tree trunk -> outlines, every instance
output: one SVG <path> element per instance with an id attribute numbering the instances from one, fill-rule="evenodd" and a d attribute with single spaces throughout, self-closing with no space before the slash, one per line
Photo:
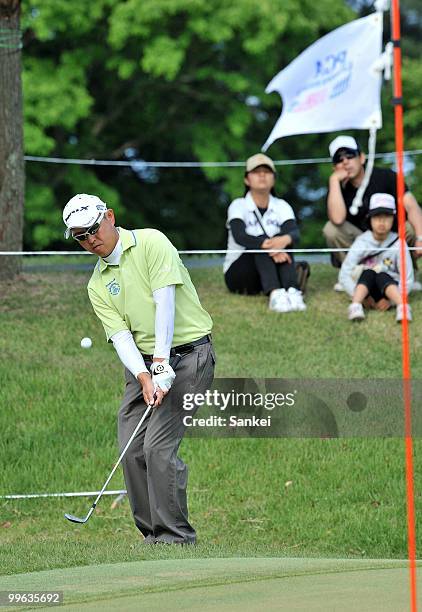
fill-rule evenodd
<path id="1" fill-rule="evenodd" d="M 23 124 L 22 101 L 21 66 L 20 0 L 0 0 L 0 251 L 22 251 L 24 194 Z M 0 256 L 0 280 L 10 279 L 20 272 L 22 256 Z"/>

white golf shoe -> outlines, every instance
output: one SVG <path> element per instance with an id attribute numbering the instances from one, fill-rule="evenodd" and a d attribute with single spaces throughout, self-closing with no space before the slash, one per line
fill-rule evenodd
<path id="1" fill-rule="evenodd" d="M 357 320 L 355 321 L 363 320 L 365 317 L 365 315 L 363 307 L 361 303 L 353 302 L 349 305 L 348 310 L 348 319 L 351 321 Z"/>
<path id="2" fill-rule="evenodd" d="M 307 307 L 303 300 L 302 292 L 300 290 L 290 287 L 287 292 L 292 311 L 305 311 Z"/>
<path id="3" fill-rule="evenodd" d="M 412 321 L 412 315 L 411 308 L 409 304 L 406 304 L 406 316 L 403 314 L 405 313 L 404 306 L 403 304 L 398 304 L 396 310 L 396 320 L 397 322 L 401 322 L 405 317 L 409 322 Z"/>
<path id="4" fill-rule="evenodd" d="M 273 311 L 282 313 L 289 312 L 292 310 L 288 295 L 285 289 L 276 289 L 271 292 L 269 302 L 269 309 Z"/>

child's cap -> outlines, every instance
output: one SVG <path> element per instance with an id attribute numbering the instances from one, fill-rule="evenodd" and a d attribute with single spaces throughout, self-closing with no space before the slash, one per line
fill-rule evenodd
<path id="1" fill-rule="evenodd" d="M 396 214 L 396 207 L 395 198 L 391 194 L 383 193 L 376 193 L 371 196 L 369 204 L 369 209 L 367 215 L 368 218 L 377 215 L 385 214 L 394 215 Z"/>

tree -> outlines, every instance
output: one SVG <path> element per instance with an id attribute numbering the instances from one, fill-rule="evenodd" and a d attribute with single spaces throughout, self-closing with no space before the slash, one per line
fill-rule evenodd
<path id="1" fill-rule="evenodd" d="M 402 61 L 404 128 L 404 142 L 406 150 L 422 150 L 421 128 L 422 124 L 422 111 L 420 101 L 420 94 L 422 87 L 422 64 L 421 60 L 422 46 L 422 14 L 420 0 L 400 0 L 400 7 Z M 382 91 L 383 107 L 383 128 L 379 131 L 377 139 L 377 151 L 395 151 L 394 110 L 392 104 L 392 81 L 385 83 Z M 422 206 L 422 159 L 420 155 L 407 156 L 405 165 L 406 177 L 406 182 Z M 354 9 L 359 10 L 359 16 L 364 16 L 374 11 L 374 0 L 347 0 Z M 385 14 L 384 23 L 384 43 L 388 42 L 391 38 L 391 11 Z M 390 161 L 388 165 L 394 167 L 396 163 Z"/>
<path id="2" fill-rule="evenodd" d="M 22 251 L 24 191 L 23 133 L 21 71 L 20 12 L 20 0 L 0 0 L 0 251 Z M 1 256 L 0 261 L 0 280 L 12 278 L 19 272 L 21 264 L 20 257 Z"/>
<path id="3" fill-rule="evenodd" d="M 154 226 L 167 232 L 179 248 L 223 247 L 225 242 L 225 210 L 230 199 L 242 192 L 242 169 L 220 168 L 151 170 L 142 166 L 142 160 L 241 160 L 260 149 L 280 113 L 280 100 L 277 94 L 264 95 L 265 84 L 281 69 L 319 37 L 357 16 L 355 11 L 373 12 L 373 0 L 273 0 L 229 2 L 222 0 L 116 0 L 28 0 L 23 5 L 22 26 L 25 38 L 23 81 L 24 97 L 25 152 L 30 155 L 124 160 L 133 159 L 131 168 L 117 168 L 27 163 L 24 245 L 35 249 L 63 247 L 61 209 L 69 197 L 80 191 L 95 192 L 117 209 L 119 224 L 131 226 Z M 281 167 L 276 190 L 292 204 L 303 223 L 303 246 L 322 246 L 321 227 L 326 219 L 325 194 L 330 164 Z M 421 22 L 418 0 L 403 0 L 403 42 L 414 52 L 406 54 L 403 68 L 406 144 L 410 148 L 422 148 L 420 133 L 421 114 L 418 96 L 422 85 L 422 72 L 419 49 Z M 326 156 L 332 133 L 283 138 L 271 146 L 269 153 L 275 160 Z M 391 86 L 383 87 L 384 126 L 378 137 L 378 151 L 394 150 L 393 112 L 391 106 Z M 422 178 L 417 164 L 408 181 L 418 198 L 422 196 Z M 367 132 L 355 133 L 365 147 Z M 388 15 L 385 34 L 388 40 Z"/>
<path id="4" fill-rule="evenodd" d="M 242 192 L 242 169 L 220 168 L 151 170 L 142 166 L 142 160 L 241 160 L 260 149 L 280 113 L 280 96 L 263 94 L 269 80 L 315 40 L 358 15 L 351 9 L 373 12 L 373 0 L 331 0 L 273 0 L 229 2 L 222 0 L 108 0 L 26 0 L 22 22 L 25 33 L 24 73 L 25 153 L 61 157 L 133 160 L 134 166 L 127 168 L 27 164 L 26 247 L 62 247 L 61 209 L 68 198 L 78 191 L 96 192 L 117 209 L 119 223 L 130 226 L 152 226 L 164 230 L 180 248 L 223 247 L 225 240 L 225 210 L 230 199 Z M 303 246 L 322 246 L 321 227 L 326 219 L 325 190 L 331 165 L 282 166 L 276 188 L 293 206 L 303 222 Z M 421 149 L 419 92 L 422 87 L 422 66 L 419 53 L 405 55 L 404 70 L 406 143 L 409 148 Z M 332 133 L 283 138 L 272 145 L 269 153 L 275 160 L 327 156 Z M 403 0 L 403 37 L 408 49 L 417 49 L 421 23 L 417 0 Z M 378 136 L 378 151 L 394 150 L 393 112 L 391 106 L 391 85 L 382 88 L 384 125 Z M 414 180 L 420 173 L 418 164 L 407 180 L 418 198 L 422 201 L 422 181 Z M 365 148 L 367 132 L 355 133 Z M 389 36 L 387 14 L 385 39 Z"/>
<path id="5" fill-rule="evenodd" d="M 25 146 L 27 154 L 65 157 L 127 160 L 131 155 L 136 160 L 241 160 L 258 151 L 280 113 L 280 97 L 263 93 L 267 82 L 310 43 L 354 16 L 343 0 L 264 0 L 260 2 L 216 0 L 95 0 L 28 0 L 25 4 L 23 20 L 26 36 L 24 75 L 25 111 Z M 205 248 L 225 245 L 225 211 L 230 199 L 243 191 L 243 173 L 241 168 L 218 168 L 143 171 L 139 163 L 131 169 L 30 164 L 28 170 L 25 244 L 42 248 L 62 245 L 61 207 L 74 192 L 93 190 L 119 208 L 118 222 L 134 226 L 150 225 L 166 231 L 179 247 Z M 279 193 L 289 198 L 298 212 L 311 188 L 321 187 L 321 176 L 316 168 L 283 167 L 278 182 Z M 277 159 L 325 155 L 328 138 L 312 135 L 306 138 L 289 138 L 275 144 L 269 153 Z M 295 188 L 302 180 L 302 189 Z"/>
<path id="6" fill-rule="evenodd" d="M 193 248 L 222 247 L 225 241 L 225 211 L 230 199 L 242 192 L 242 169 L 236 168 L 171 169 L 153 170 L 142 167 L 142 160 L 187 161 L 241 160 L 259 150 L 280 114 L 279 94 L 266 95 L 263 90 L 271 78 L 318 38 L 359 15 L 352 9 L 373 12 L 373 0 L 339 0 L 264 0 L 260 2 L 215 0 L 96 0 L 28 0 L 24 5 L 25 53 L 24 57 L 25 149 L 29 155 L 123 160 L 134 159 L 133 168 L 121 168 L 27 164 L 27 193 L 25 245 L 39 248 L 63 246 L 61 208 L 69 197 L 79 191 L 93 191 L 118 208 L 118 222 L 132 226 L 152 226 L 166 231 L 179 247 Z M 303 246 L 323 246 L 321 227 L 326 219 L 325 192 L 331 164 L 281 166 L 276 190 L 292 204 L 303 223 Z M 422 87 L 422 66 L 419 50 L 422 25 L 417 0 L 402 0 L 403 43 L 406 50 L 403 67 L 406 143 L 407 148 L 422 149 L 419 93 Z M 327 156 L 332 133 L 283 138 L 272 145 L 268 153 L 276 160 Z M 394 150 L 394 127 L 390 82 L 383 87 L 383 128 L 378 135 L 377 151 Z M 422 180 L 416 156 L 416 168 L 406 179 L 422 202 Z M 354 133 L 366 148 L 367 131 Z M 389 40 L 389 14 L 385 15 L 385 41 Z"/>

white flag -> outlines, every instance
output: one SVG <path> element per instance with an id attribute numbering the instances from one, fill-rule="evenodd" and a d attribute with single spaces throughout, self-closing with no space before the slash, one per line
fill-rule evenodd
<path id="1" fill-rule="evenodd" d="M 283 99 L 282 113 L 265 144 L 263 150 L 267 149 L 275 140 L 284 136 L 299 134 L 328 132 L 347 129 L 361 129 L 380 128 L 382 124 L 380 97 L 382 77 L 381 71 L 376 69 L 376 63 L 382 53 L 382 13 L 376 13 L 351 22 L 338 28 L 312 44 L 284 69 L 275 76 L 267 86 L 266 93 L 278 91 Z"/>

